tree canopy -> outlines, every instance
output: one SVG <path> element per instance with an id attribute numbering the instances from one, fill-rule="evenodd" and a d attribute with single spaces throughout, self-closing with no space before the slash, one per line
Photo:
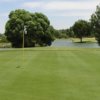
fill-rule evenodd
<path id="1" fill-rule="evenodd" d="M 91 33 L 90 25 L 91 27 L 90 23 L 84 20 L 80 20 L 76 21 L 72 28 L 73 28 L 74 36 L 80 38 L 80 42 L 82 42 L 82 38 L 90 35 Z"/>
<path id="2" fill-rule="evenodd" d="M 23 34 L 24 34 L 24 43 L 25 41 L 24 46 L 27 47 L 32 47 L 38 45 L 42 46 L 46 46 L 51 45 L 52 41 L 54 40 L 52 32 L 53 28 L 53 27 L 51 28 L 50 22 L 47 17 L 48 16 L 43 15 L 45 14 L 39 13 L 31 13 L 27 11 L 22 9 L 17 9 L 19 10 L 11 11 L 9 15 L 9 20 L 7 21 L 5 29 L 6 29 L 5 34 L 6 35 L 8 40 L 11 42 L 13 47 L 22 47 L 23 43 Z M 27 34 L 25 34 L 24 30 L 27 31 Z M 23 28 L 25 27 L 26 29 Z"/>
<path id="3" fill-rule="evenodd" d="M 92 28 L 95 34 L 96 39 L 98 42 L 100 46 L 100 5 L 98 5 L 94 14 L 92 14 L 91 18 L 91 22 Z"/>

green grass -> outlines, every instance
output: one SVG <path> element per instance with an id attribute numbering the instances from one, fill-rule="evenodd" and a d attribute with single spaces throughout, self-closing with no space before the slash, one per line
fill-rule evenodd
<path id="1" fill-rule="evenodd" d="M 84 38 L 82 39 L 84 43 L 85 42 L 97 42 L 95 38 L 94 37 L 92 38 Z M 80 42 L 80 39 L 78 38 L 72 38 L 70 39 L 74 42 Z"/>
<path id="2" fill-rule="evenodd" d="M 51 48 L 46 48 L 25 49 L 24 54 L 24 60 L 23 57 L 23 53 L 21 49 L 17 49 L 5 51 L 0 51 L 0 100 L 100 100 L 100 49 L 90 49 L 60 48 Z"/>

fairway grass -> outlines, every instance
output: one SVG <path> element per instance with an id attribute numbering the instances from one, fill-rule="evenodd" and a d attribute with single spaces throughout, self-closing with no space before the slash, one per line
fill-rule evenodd
<path id="1" fill-rule="evenodd" d="M 16 49 L 12 50 L 0 51 L 0 100 L 100 100 L 100 49 L 92 49 L 82 48 L 78 49 L 72 48 L 52 48 L 48 47 L 47 48 L 43 48 L 25 49 L 24 53 L 21 49 Z"/>

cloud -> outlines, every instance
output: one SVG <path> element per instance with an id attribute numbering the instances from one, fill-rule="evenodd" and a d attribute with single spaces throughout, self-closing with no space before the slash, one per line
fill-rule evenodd
<path id="1" fill-rule="evenodd" d="M 13 9 L 18 8 L 22 8 L 26 9 L 30 11 L 33 11 L 42 12 L 47 15 L 51 22 L 55 27 L 62 28 L 67 26 L 71 26 L 76 20 L 81 18 L 82 19 L 89 19 L 91 15 L 95 10 L 97 5 L 100 3 L 100 0 L 0 0 L 0 4 L 2 5 L 3 4 L 7 4 L 5 8 L 4 9 L 1 5 L 0 22 L 0 32 L 4 31 L 4 27 L 6 22 L 8 19 L 9 11 L 7 14 L 6 12 Z M 8 4 L 9 2 L 9 6 Z"/>
<path id="2" fill-rule="evenodd" d="M 76 1 L 78 2 L 74 1 L 49 1 L 45 2 L 47 1 L 43 2 L 42 1 L 28 2 L 24 2 L 22 5 L 22 7 L 31 8 L 36 8 L 36 7 L 40 9 L 47 10 L 76 10 L 74 9 L 78 10 L 77 9 L 81 10 L 94 9 L 97 7 L 95 6 L 99 4 L 99 0 L 90 0 L 92 1 L 89 0 L 87 1 Z"/>
<path id="3" fill-rule="evenodd" d="M 99 4 L 99 0 L 85 0 L 83 1 L 79 0 L 73 1 L 75 0 L 66 0 L 58 1 L 60 0 L 56 1 L 57 0 L 53 1 L 52 0 L 50 1 L 44 1 L 46 2 L 40 1 L 29 2 L 25 2 L 21 5 L 25 8 L 27 8 L 32 9 L 30 8 L 34 9 L 33 8 L 37 11 L 45 13 L 49 18 L 49 16 L 52 17 L 76 17 L 80 18 L 89 19 L 92 14 L 95 10 L 97 5 Z"/>
<path id="4" fill-rule="evenodd" d="M 72 12 L 66 12 L 68 13 L 64 12 L 58 13 L 53 14 L 53 16 L 59 16 L 66 17 L 75 16 L 73 17 L 81 16 L 85 16 L 83 17 L 88 16 L 88 18 L 91 14 L 91 12 L 90 11 L 84 12 L 80 12 L 74 11 Z"/>
<path id="5" fill-rule="evenodd" d="M 87 1 L 83 2 L 84 1 L 77 2 L 73 1 L 75 2 L 71 1 L 59 1 L 57 2 L 53 1 L 55 2 L 50 2 L 46 4 L 45 4 L 43 8 L 49 10 L 78 10 L 76 9 L 82 10 L 91 9 L 95 9 L 96 5 L 100 4 L 99 3 L 98 1 L 90 1 L 92 2 Z"/>
<path id="6" fill-rule="evenodd" d="M 40 2 L 26 2 L 22 4 L 22 7 L 31 8 L 42 7 L 40 6 L 44 3 Z"/>

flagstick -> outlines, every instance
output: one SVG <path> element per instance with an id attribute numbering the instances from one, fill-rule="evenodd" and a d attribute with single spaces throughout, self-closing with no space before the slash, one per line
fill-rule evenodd
<path id="1" fill-rule="evenodd" d="M 23 34 L 23 41 L 22 45 L 23 51 L 23 67 L 24 65 L 24 53 L 25 43 L 25 39 L 24 41 L 25 37 L 25 34 L 27 34 L 27 30 L 25 25 L 24 27 Z"/>
<path id="2" fill-rule="evenodd" d="M 23 66 L 24 64 L 24 30 L 23 33 L 23 41 L 22 45 L 23 51 L 22 49 L 23 53 Z"/>

